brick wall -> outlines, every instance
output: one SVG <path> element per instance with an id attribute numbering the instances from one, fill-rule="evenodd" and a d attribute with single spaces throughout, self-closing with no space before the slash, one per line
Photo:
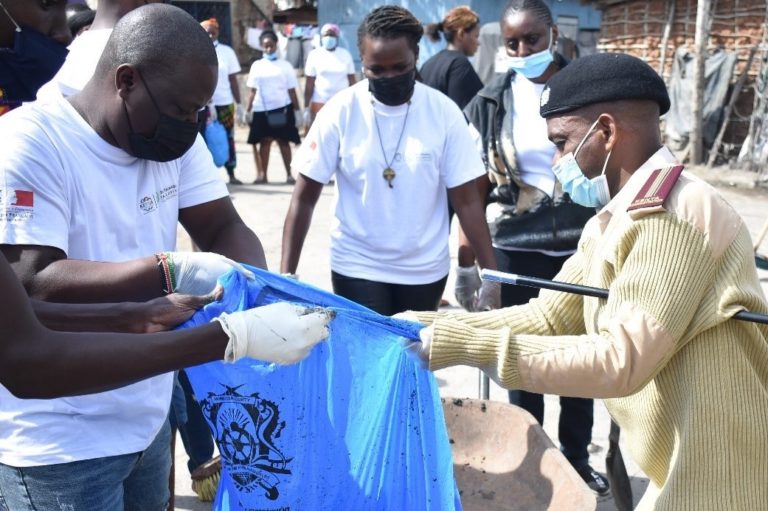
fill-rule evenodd
<path id="1" fill-rule="evenodd" d="M 669 14 L 669 5 L 675 3 L 675 14 L 666 51 L 664 74 L 667 78 L 671 69 L 671 59 L 676 48 L 687 45 L 692 47 L 694 41 L 697 5 L 697 0 L 630 0 L 616 4 L 604 6 L 600 41 L 598 48 L 602 51 L 619 51 L 633 54 L 644 59 L 658 71 L 661 59 L 663 34 Z M 738 61 L 735 72 L 735 77 L 740 74 L 747 60 L 750 47 L 760 44 L 765 36 L 765 25 L 768 3 L 764 0 L 715 0 L 714 5 L 710 44 L 711 48 L 722 47 L 737 53 Z M 752 77 L 759 70 L 759 63 L 757 58 L 751 70 Z"/>
<path id="2" fill-rule="evenodd" d="M 673 55 L 676 49 L 684 46 L 693 47 L 696 24 L 697 0 L 630 0 L 622 2 L 603 4 L 596 2 L 603 12 L 602 24 L 598 49 L 602 51 L 630 53 L 644 59 L 656 70 L 660 70 L 663 35 L 669 15 L 670 4 L 675 3 L 675 13 L 665 53 L 663 74 L 666 79 L 671 72 Z M 737 146 L 746 138 L 754 97 L 754 79 L 760 68 L 762 59 L 766 58 L 768 51 L 765 44 L 768 0 L 713 0 L 712 23 L 709 45 L 710 49 L 722 47 L 737 54 L 737 61 L 732 83 L 740 76 L 747 62 L 751 47 L 763 44 L 763 49 L 757 53 L 750 70 L 750 77 L 737 101 L 723 142 Z"/>

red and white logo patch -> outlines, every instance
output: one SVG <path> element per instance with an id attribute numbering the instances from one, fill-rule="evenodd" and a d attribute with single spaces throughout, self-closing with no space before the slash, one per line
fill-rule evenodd
<path id="1" fill-rule="evenodd" d="M 17 207 L 27 207 L 31 208 L 34 207 L 34 194 L 32 191 L 22 190 L 14 190 L 15 194 L 15 199 L 11 201 L 10 205 Z"/>
<path id="2" fill-rule="evenodd" d="M 0 188 L 0 221 L 10 223 L 15 223 L 30 220 L 34 217 L 34 192 L 29 190 L 22 190 L 10 188 Z"/>

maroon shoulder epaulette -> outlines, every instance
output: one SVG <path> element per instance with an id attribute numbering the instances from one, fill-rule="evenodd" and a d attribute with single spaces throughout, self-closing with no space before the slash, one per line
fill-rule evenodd
<path id="1" fill-rule="evenodd" d="M 672 190 L 682 172 L 684 167 L 681 165 L 676 165 L 655 170 L 651 174 L 631 204 L 626 211 L 649 208 L 660 208 Z"/>

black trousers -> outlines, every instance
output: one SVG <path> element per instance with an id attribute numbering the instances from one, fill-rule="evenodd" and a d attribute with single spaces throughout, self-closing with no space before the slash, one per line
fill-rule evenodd
<path id="1" fill-rule="evenodd" d="M 381 314 L 389 316 L 409 310 L 424 311 L 437 311 L 447 280 L 447 275 L 438 281 L 422 285 L 406 285 L 385 283 L 350 277 L 332 271 L 332 284 L 334 293 L 363 305 Z"/>
<path id="2" fill-rule="evenodd" d="M 560 397 L 561 411 L 559 419 L 558 434 L 562 452 L 572 465 L 577 468 L 587 465 L 589 458 L 588 447 L 592 438 L 593 416 L 593 399 Z M 497 264 L 500 271 L 548 279 L 553 279 L 569 256 L 555 257 L 533 252 L 510 251 L 495 249 Z M 542 395 L 520 390 L 509 391 L 510 403 L 517 405 L 531 413 L 539 423 L 543 425 L 544 413 L 544 400 Z M 521 286 L 506 285 L 502 287 L 502 303 L 504 307 L 526 303 L 532 298 L 538 296 L 539 289 Z"/>

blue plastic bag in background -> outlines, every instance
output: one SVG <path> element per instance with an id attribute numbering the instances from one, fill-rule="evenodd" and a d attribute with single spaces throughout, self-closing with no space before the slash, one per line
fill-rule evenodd
<path id="1" fill-rule="evenodd" d="M 187 369 L 187 373 L 222 455 L 223 471 L 214 509 L 263 511 L 386 510 L 409 511 L 462 509 L 454 479 L 451 453 L 441 402 L 433 375 L 406 355 L 399 344 L 402 337 L 417 338 L 419 325 L 382 316 L 358 304 L 294 280 L 251 268 L 257 275 L 254 283 L 233 272 L 221 279 L 225 289 L 223 301 L 208 305 L 183 326 L 204 324 L 220 314 L 283 300 L 332 308 L 337 312 L 328 341 L 317 346 L 306 360 L 288 368 L 247 359 L 232 365 L 216 362 Z"/>
<path id="2" fill-rule="evenodd" d="M 226 129 L 223 124 L 214 117 L 212 121 L 208 122 L 204 130 L 203 136 L 207 146 L 212 155 L 214 163 L 217 167 L 221 167 L 225 165 L 229 158 L 229 144 Z"/>

